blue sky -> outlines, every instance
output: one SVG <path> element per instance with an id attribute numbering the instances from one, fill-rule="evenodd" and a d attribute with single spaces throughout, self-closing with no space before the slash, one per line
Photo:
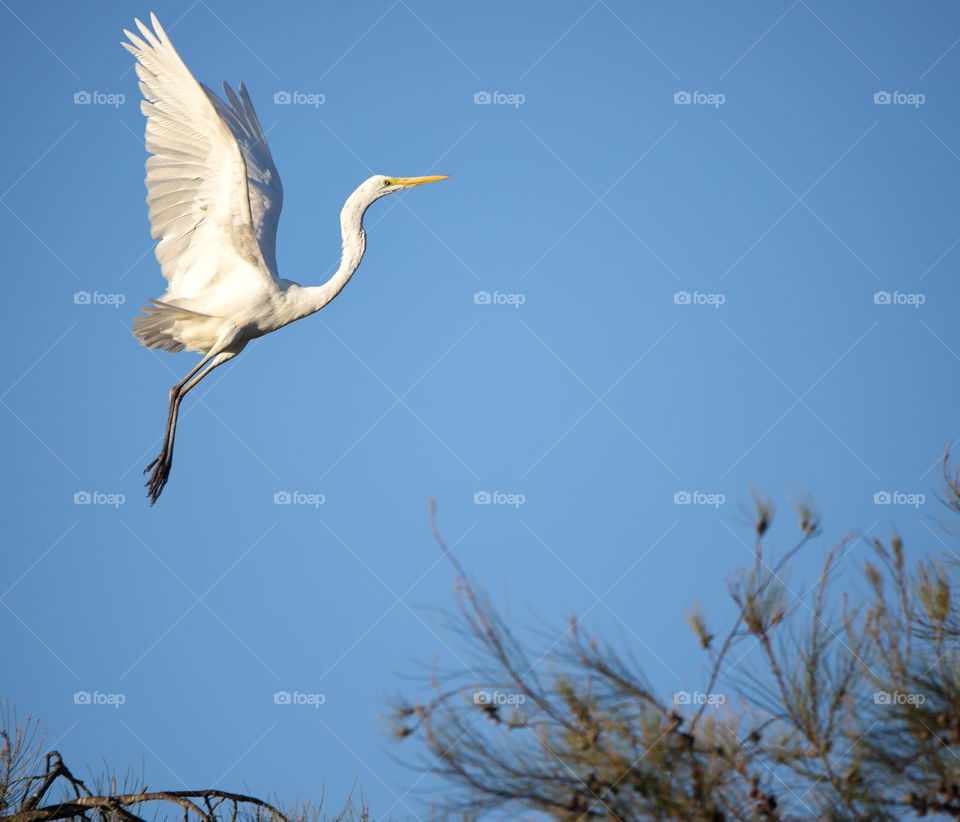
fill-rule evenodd
<path id="1" fill-rule="evenodd" d="M 380 718 L 390 692 L 419 693 L 414 677 L 436 658 L 456 668 L 459 651 L 431 608 L 450 604 L 452 573 L 430 538 L 426 500 L 436 497 L 444 536 L 519 626 L 546 623 L 560 631 L 572 611 L 634 653 L 662 693 L 697 687 L 703 661 L 682 617 L 697 601 L 719 626 L 730 616 L 723 580 L 748 559 L 750 488 L 773 497 L 782 513 L 771 542 L 783 550 L 796 538 L 789 499 L 810 493 L 825 515 L 825 534 L 797 563 L 789 585 L 799 595 L 811 585 L 826 549 L 850 532 L 885 537 L 896 523 L 915 555 L 954 546 L 937 530 L 937 459 L 957 435 L 960 120 L 957 116 L 960 14 L 954 3 L 688 2 L 443 3 L 425 0 L 303 4 L 172 0 L 153 7 L 198 80 L 248 83 L 286 188 L 277 252 L 284 277 L 320 283 L 338 262 L 337 211 L 366 176 L 446 173 L 454 179 L 378 202 L 368 214 L 368 255 L 352 283 L 323 313 L 257 342 L 202 384 L 184 403 L 171 482 L 155 509 L 147 507 L 140 472 L 157 450 L 168 390 L 195 358 L 147 352 L 128 333 L 138 307 L 164 290 L 145 220 L 142 121 L 130 56 L 119 46 L 121 31 L 152 8 L 118 1 L 78 7 L 6 0 L 0 9 L 5 106 L 0 221 L 9 284 L 0 375 L 5 554 L 0 630 L 8 659 L 1 694 L 20 711 L 38 716 L 72 768 L 142 765 L 150 786 L 239 788 L 286 799 L 326 795 L 332 809 L 357 783 L 379 818 L 425 816 L 424 786 L 407 768 L 417 748 L 388 741 Z M 324 694 L 321 707 L 274 704 L 276 691 Z M 74 704 L 77 691 L 123 695 L 122 706 Z M 865 546 L 852 543 L 840 581 L 851 584 Z"/>

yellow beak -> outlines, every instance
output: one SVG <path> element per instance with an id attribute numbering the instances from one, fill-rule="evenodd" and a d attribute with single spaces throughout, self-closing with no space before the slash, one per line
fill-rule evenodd
<path id="1" fill-rule="evenodd" d="M 410 187 L 432 182 L 441 180 L 448 179 L 450 175 L 436 175 L 434 176 L 428 176 L 400 178 L 395 178 L 394 182 L 405 187 Z"/>

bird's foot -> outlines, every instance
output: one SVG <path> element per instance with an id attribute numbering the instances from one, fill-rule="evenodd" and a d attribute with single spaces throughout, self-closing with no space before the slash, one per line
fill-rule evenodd
<path id="1" fill-rule="evenodd" d="M 151 505 L 155 504 L 167 483 L 172 464 L 172 455 L 166 448 L 144 469 L 144 473 L 152 472 L 149 479 L 145 484 L 148 490 L 148 496 L 151 502 Z"/>

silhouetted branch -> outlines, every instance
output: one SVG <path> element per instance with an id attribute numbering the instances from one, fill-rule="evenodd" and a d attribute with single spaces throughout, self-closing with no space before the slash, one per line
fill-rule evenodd
<path id="1" fill-rule="evenodd" d="M 211 804 L 215 800 L 230 800 L 234 806 L 232 819 L 236 818 L 237 806 L 242 803 L 262 809 L 283 822 L 290 822 L 284 814 L 271 805 L 255 797 L 210 789 L 195 791 L 165 791 L 103 796 L 85 796 L 69 801 L 38 807 L 26 807 L 12 814 L 0 817 L 0 822 L 45 822 L 79 816 L 92 809 L 116 812 L 125 818 L 138 819 L 126 808 L 148 802 L 161 801 L 173 803 L 206 822 L 216 822 L 216 808 L 219 803 Z M 202 809 L 193 799 L 204 799 L 207 810 Z M 44 781 L 44 792 L 53 784 Z M 69 772 L 65 770 L 56 776 L 66 776 Z M 67 776 L 72 781 L 80 782 Z"/>

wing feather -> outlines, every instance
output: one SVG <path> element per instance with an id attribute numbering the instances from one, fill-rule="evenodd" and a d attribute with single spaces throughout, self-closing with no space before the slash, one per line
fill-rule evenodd
<path id="1" fill-rule="evenodd" d="M 273 276 L 278 279 L 276 259 L 276 234 L 283 201 L 283 187 L 265 135 L 245 85 L 241 81 L 238 96 L 227 83 L 222 84 L 226 102 L 210 89 L 201 84 L 217 112 L 230 129 L 237 141 L 246 164 L 248 195 L 253 227 L 264 259 Z"/>
<path id="2" fill-rule="evenodd" d="M 167 296 L 190 297 L 226 283 L 239 288 L 276 288 L 274 255 L 269 266 L 261 249 L 251 207 L 245 154 L 234 131 L 180 58 L 155 15 L 151 14 L 152 30 L 136 19 L 140 36 L 125 30 L 129 43 L 121 44 L 134 55 L 142 94 L 141 110 L 146 117 L 146 148 L 152 155 L 147 161 L 146 185 L 152 236 L 159 241 L 154 252 L 169 283 Z"/>

